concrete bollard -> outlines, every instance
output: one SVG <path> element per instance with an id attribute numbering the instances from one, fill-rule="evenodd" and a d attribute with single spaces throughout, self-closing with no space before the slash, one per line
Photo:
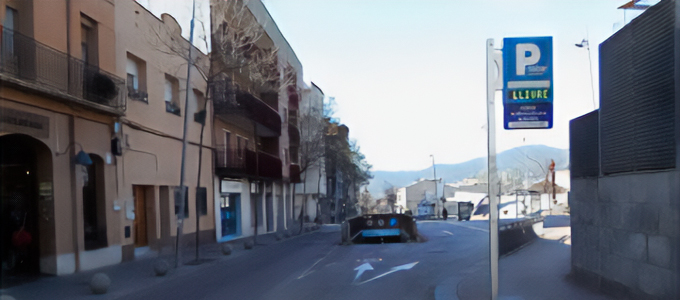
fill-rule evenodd
<path id="1" fill-rule="evenodd" d="M 249 241 L 244 242 L 244 248 L 247 250 L 249 250 L 253 248 L 254 246 L 254 242 L 251 240 L 247 240 Z"/>
<path id="2" fill-rule="evenodd" d="M 96 294 L 105 294 L 110 286 L 111 282 L 110 278 L 105 274 L 103 273 L 96 273 L 92 278 L 90 282 L 90 287 L 93 293 Z"/>
<path id="3" fill-rule="evenodd" d="M 153 268 L 156 275 L 157 276 L 162 276 L 166 275 L 170 267 L 169 263 L 164 259 L 159 259 L 155 261 L 154 260 Z"/>
<path id="4" fill-rule="evenodd" d="M 223 255 L 230 255 L 232 253 L 232 249 L 233 249 L 231 245 L 226 243 L 223 243 L 221 246 L 221 251 Z"/>

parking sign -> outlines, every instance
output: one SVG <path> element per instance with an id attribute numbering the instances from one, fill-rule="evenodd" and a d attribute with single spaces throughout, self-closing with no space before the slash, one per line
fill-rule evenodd
<path id="1" fill-rule="evenodd" d="M 503 89 L 504 129 L 551 129 L 553 124 L 553 81 L 552 58 L 552 37 L 523 37 L 521 38 L 504 38 L 503 53 Z"/>

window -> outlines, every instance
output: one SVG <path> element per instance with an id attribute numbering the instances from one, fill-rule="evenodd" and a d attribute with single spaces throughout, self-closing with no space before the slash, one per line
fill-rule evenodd
<path id="1" fill-rule="evenodd" d="M 18 12 L 14 8 L 6 7 L 5 17 L 3 23 L 3 29 L 0 35 L 2 37 L 2 41 L 3 49 L 1 49 L 3 55 L 2 59 L 5 61 L 1 62 L 6 65 L 14 64 L 15 62 L 7 60 L 14 58 L 14 31 L 16 30 L 18 22 Z"/>
<path id="2" fill-rule="evenodd" d="M 10 7 L 6 7 L 5 17 L 3 23 L 3 27 L 8 30 L 15 31 L 17 26 L 18 20 L 18 11 Z"/>
<path id="3" fill-rule="evenodd" d="M 244 154 L 244 148 L 245 144 L 244 142 L 244 138 L 240 136 L 237 136 L 237 146 L 238 156 L 239 158 L 243 158 Z"/>
<path id="4" fill-rule="evenodd" d="M 81 46 L 82 60 L 91 65 L 98 65 L 97 30 L 97 23 L 93 20 L 87 16 L 81 15 Z"/>
<path id="5" fill-rule="evenodd" d="M 288 123 L 288 109 L 286 108 L 284 108 L 283 123 L 285 123 L 283 124 Z"/>
<path id="6" fill-rule="evenodd" d="M 284 148 L 283 151 L 284 160 L 284 164 L 287 165 L 289 164 L 289 150 L 286 148 Z"/>
<path id="7" fill-rule="evenodd" d="M 164 95 L 164 99 L 166 104 L 166 111 L 174 114 L 180 116 L 181 112 L 179 105 L 179 84 L 177 79 L 171 76 L 166 74 L 165 77 Z"/>
<path id="8" fill-rule="evenodd" d="M 129 53 L 127 55 L 126 71 L 127 73 L 127 83 L 128 95 L 131 99 L 146 102 L 148 102 L 148 94 L 146 93 L 145 62 L 142 60 Z"/>
<path id="9" fill-rule="evenodd" d="M 194 96 L 196 101 L 196 107 L 194 115 L 194 121 L 201 124 L 205 124 L 206 114 L 206 108 L 207 110 L 205 99 L 203 95 L 199 90 L 195 89 L 193 89 Z"/>
<path id="10" fill-rule="evenodd" d="M 225 162 L 228 162 L 229 157 L 230 147 L 231 134 L 229 131 L 225 131 L 224 140 L 224 150 Z"/>

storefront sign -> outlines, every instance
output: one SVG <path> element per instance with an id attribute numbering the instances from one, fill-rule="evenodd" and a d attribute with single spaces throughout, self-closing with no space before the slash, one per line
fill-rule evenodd
<path id="1" fill-rule="evenodd" d="M 39 187 L 39 196 L 44 197 L 52 196 L 52 182 L 40 182 Z"/>
<path id="2" fill-rule="evenodd" d="M 0 132 L 19 133 L 26 134 L 38 138 L 49 138 L 49 118 L 45 116 L 40 115 L 17 110 L 3 107 L 0 107 Z"/>

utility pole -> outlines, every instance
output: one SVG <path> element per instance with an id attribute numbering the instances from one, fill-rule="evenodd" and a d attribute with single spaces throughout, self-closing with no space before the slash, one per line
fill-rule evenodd
<path id="1" fill-rule="evenodd" d="M 179 259 L 180 238 L 182 233 L 185 205 L 185 200 L 187 196 L 187 189 L 185 185 L 186 148 L 188 143 L 187 136 L 187 129 L 189 120 L 188 115 L 189 92 L 192 61 L 193 40 L 193 36 L 195 16 L 195 0 L 192 3 L 192 17 L 190 25 L 189 54 L 187 58 L 187 73 L 185 93 L 184 120 L 183 131 L 181 163 L 180 182 L 180 202 L 177 227 L 175 259 L 175 267 L 179 267 Z"/>

